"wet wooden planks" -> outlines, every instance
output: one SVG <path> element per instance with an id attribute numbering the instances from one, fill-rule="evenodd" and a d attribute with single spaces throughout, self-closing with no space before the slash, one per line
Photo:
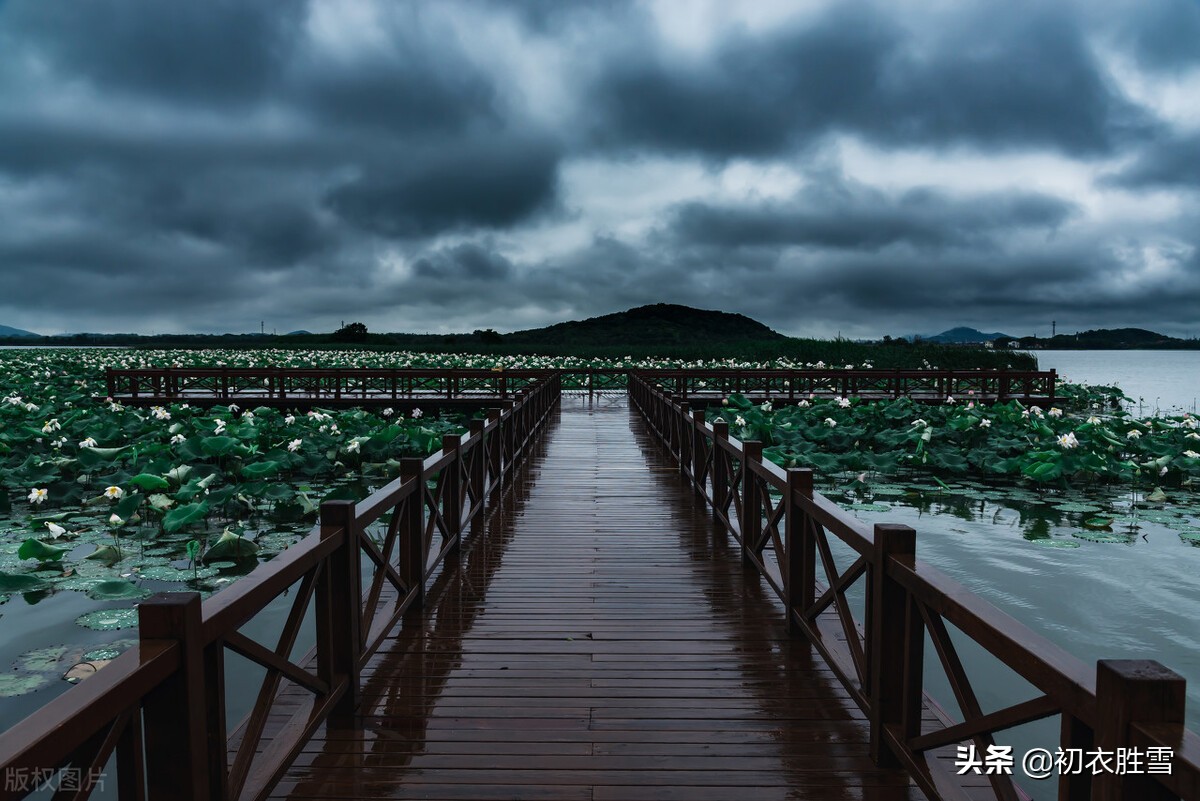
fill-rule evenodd
<path id="1" fill-rule="evenodd" d="M 782 614 L 754 575 L 742 570 L 736 551 L 699 508 L 621 398 L 568 398 L 542 449 L 521 476 L 517 493 L 463 553 L 459 569 L 432 590 L 424 618 L 406 623 L 366 667 L 360 717 L 323 726 L 288 771 L 273 797 L 296 799 L 690 799 L 907 799 L 923 797 L 904 773 L 879 770 L 868 760 L 866 724 L 833 675 L 804 642 L 788 637 Z"/>

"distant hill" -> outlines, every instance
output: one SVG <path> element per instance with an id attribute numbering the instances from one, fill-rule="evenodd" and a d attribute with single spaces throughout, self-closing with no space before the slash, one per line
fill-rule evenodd
<path id="1" fill-rule="evenodd" d="M 936 335 L 923 337 L 923 341 L 947 344 L 975 344 L 993 341 L 1002 338 L 1012 338 L 1007 335 L 999 332 L 985 333 L 971 327 L 956 327 Z"/>
<path id="2" fill-rule="evenodd" d="M 312 335 L 312 332 L 305 330 L 296 330 L 296 331 L 287 332 L 286 336 L 307 336 Z"/>
<path id="3" fill-rule="evenodd" d="M 767 342 L 787 339 L 763 324 L 741 314 L 704 310 L 673 304 L 654 304 L 580 321 L 563 322 L 542 328 L 520 331 L 502 336 L 504 343 L 523 346 L 544 344 L 560 346 L 576 343 L 591 346 L 625 344 L 640 346 L 655 346 L 693 344 L 700 340 L 711 343 Z"/>
<path id="4" fill-rule="evenodd" d="M 1193 339 L 1182 339 L 1139 328 L 1119 328 L 1117 329 L 1098 329 L 1069 334 L 1060 334 L 1047 338 L 1025 337 L 1016 340 L 1020 348 L 1072 349 L 1200 349 L 1200 341 Z"/>
<path id="5" fill-rule="evenodd" d="M 39 337 L 42 335 L 25 330 L 3 325 L 0 325 L 0 337 Z"/>

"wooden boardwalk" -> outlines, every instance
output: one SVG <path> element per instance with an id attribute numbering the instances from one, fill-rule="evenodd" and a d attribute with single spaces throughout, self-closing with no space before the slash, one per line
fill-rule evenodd
<path id="1" fill-rule="evenodd" d="M 359 716 L 323 726 L 283 777 L 272 799 L 682 799 L 923 799 L 904 772 L 877 769 L 867 755 L 868 729 L 863 715 L 805 639 L 789 637 L 782 610 L 755 573 L 742 568 L 737 550 L 694 497 L 624 397 L 567 398 L 521 474 L 513 497 L 464 548 L 459 566 L 433 585 L 421 620 L 408 621 L 365 668 Z"/>

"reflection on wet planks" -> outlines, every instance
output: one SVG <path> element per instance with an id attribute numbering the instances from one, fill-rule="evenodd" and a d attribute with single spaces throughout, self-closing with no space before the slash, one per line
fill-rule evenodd
<path id="1" fill-rule="evenodd" d="M 275 798 L 572 799 L 922 799 L 904 773 L 880 770 L 868 760 L 866 722 L 832 675 L 803 641 L 789 638 L 783 616 L 691 496 L 621 398 L 563 398 L 563 411 L 521 477 L 516 495 L 462 555 L 460 568 L 433 590 L 423 620 L 408 622 L 365 669 L 361 717 L 324 727 L 306 747 L 276 790 Z"/>

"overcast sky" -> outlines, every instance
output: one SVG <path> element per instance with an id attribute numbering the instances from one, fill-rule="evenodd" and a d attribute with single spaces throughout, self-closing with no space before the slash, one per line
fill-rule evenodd
<path id="1" fill-rule="evenodd" d="M 1021 335 L 1129 325 L 1200 336 L 1200 4 L 1199 0 L 754 2 L 471 2 L 0 0 L 0 323 L 37 331 L 174 331 L 327 330 L 356 319 L 376 331 L 514 330 L 662 301 L 742 312 L 786 333 L 811 336 L 932 333 L 957 324 Z"/>

